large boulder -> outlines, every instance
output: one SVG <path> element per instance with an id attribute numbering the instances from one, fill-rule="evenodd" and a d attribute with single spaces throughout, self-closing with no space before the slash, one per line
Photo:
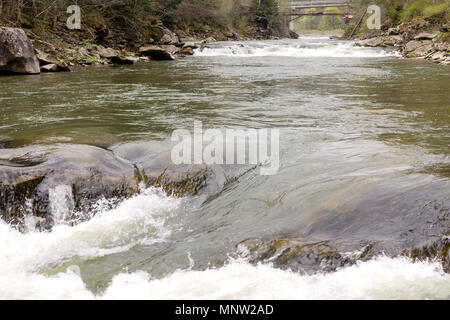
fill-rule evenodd
<path id="1" fill-rule="evenodd" d="M 22 29 L 14 28 L 0 27 L 0 73 L 25 74 L 40 74 L 40 66 L 34 52 L 33 47 L 26 34 Z"/>
<path id="2" fill-rule="evenodd" d="M 139 61 L 139 59 L 135 57 L 131 56 L 113 56 L 115 57 L 111 57 L 110 60 L 111 62 L 116 64 L 125 65 L 134 64 L 134 63 Z"/>
<path id="3" fill-rule="evenodd" d="M 165 49 L 159 46 L 152 45 L 150 46 L 146 46 L 139 49 L 141 55 L 148 56 L 155 60 L 175 60 L 175 58 L 173 54 Z"/>
<path id="4" fill-rule="evenodd" d="M 163 45 L 175 44 L 179 43 L 179 39 L 175 33 L 168 29 L 163 27 L 161 30 L 162 34 L 161 39 L 160 37 L 159 43 Z"/>
<path id="5" fill-rule="evenodd" d="M 142 188 L 157 187 L 174 196 L 180 197 L 194 195 L 207 197 L 221 191 L 226 182 L 243 174 L 249 168 L 232 168 L 228 171 L 221 166 L 189 165 L 174 165 L 171 160 L 171 145 L 163 142 L 133 142 L 113 146 L 109 149 L 85 145 L 62 144 L 47 146 L 29 146 L 18 148 L 0 149 L 0 218 L 20 230 L 25 230 L 27 217 L 34 217 L 36 222 L 35 227 L 40 230 L 49 230 L 61 220 L 60 214 L 52 208 L 60 201 L 51 197 L 56 194 L 63 198 L 63 207 L 70 203 L 69 207 L 64 213 L 64 221 L 73 224 L 87 220 L 96 214 L 99 201 L 109 208 L 113 208 L 122 201 L 138 193 Z M 9 137 L 0 137 L 0 141 L 8 141 Z"/>

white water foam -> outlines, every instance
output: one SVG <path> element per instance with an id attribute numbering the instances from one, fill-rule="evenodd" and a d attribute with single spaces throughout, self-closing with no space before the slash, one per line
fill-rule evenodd
<path id="1" fill-rule="evenodd" d="M 73 198 L 72 187 L 67 185 L 61 185 L 56 187 L 49 190 L 49 195 L 50 207 L 53 218 L 54 224 L 57 225 L 65 224 L 69 216 L 73 211 L 75 207 L 75 203 Z"/>
<path id="2" fill-rule="evenodd" d="M 104 293 L 96 296 L 86 288 L 81 279 L 73 272 L 61 273 L 52 277 L 45 277 L 41 275 L 20 275 L 15 277 L 21 281 L 10 281 L 7 285 L 0 279 L 2 287 L 1 298 L 53 299 L 57 298 L 68 299 L 232 299 L 450 299 L 450 275 L 443 272 L 439 263 L 423 262 L 413 262 L 406 258 L 394 258 L 380 257 L 373 260 L 342 269 L 333 273 L 310 275 L 301 275 L 293 272 L 273 268 L 269 265 L 260 265 L 254 266 L 244 261 L 233 261 L 221 268 L 202 271 L 179 270 L 162 279 L 153 279 L 147 272 L 123 273 L 115 276 Z"/>
<path id="3" fill-rule="evenodd" d="M 174 214 L 183 200 L 170 197 L 153 187 L 130 199 L 123 201 L 116 209 L 102 211 L 90 220 L 73 227 L 63 224 L 57 226 L 49 233 L 30 232 L 23 234 L 13 229 L 4 222 L 0 222 L 0 299 L 450 299 L 450 275 L 443 272 L 441 264 L 432 262 L 413 262 L 406 258 L 395 258 L 381 257 L 330 273 L 308 275 L 277 269 L 268 264 L 252 265 L 243 260 L 233 260 L 223 267 L 201 271 L 189 270 L 178 270 L 160 279 L 155 279 L 148 272 L 120 273 L 114 277 L 104 292 L 97 295 L 88 290 L 81 277 L 71 269 L 52 276 L 41 274 L 50 265 L 60 265 L 75 257 L 85 259 L 95 258 L 128 250 L 136 244 L 150 241 L 164 241 L 174 228 L 166 224 L 167 217 Z M 68 195 L 66 190 L 60 194 Z"/>
<path id="4" fill-rule="evenodd" d="M 398 56 L 397 52 L 389 52 L 383 49 L 359 47 L 355 46 L 354 43 L 315 43 L 314 47 L 298 45 L 279 45 L 273 44 L 262 46 L 240 45 L 235 45 L 213 46 L 195 50 L 195 56 L 219 56 L 242 57 L 286 57 L 309 58 L 315 57 L 356 58 L 379 58 L 393 56 Z"/>
<path id="5" fill-rule="evenodd" d="M 60 264 L 73 257 L 80 257 L 86 259 L 98 257 L 127 250 L 137 244 L 163 241 L 171 233 L 171 229 L 165 224 L 167 218 L 176 212 L 182 200 L 167 196 L 157 189 L 151 188 L 143 191 L 138 195 L 122 202 L 117 208 L 100 212 L 91 219 L 75 226 L 70 226 L 63 223 L 55 226 L 51 232 L 39 232 L 33 231 L 23 234 L 12 228 L 4 222 L 0 220 L 0 287 L 7 288 L 9 283 L 17 282 L 39 271 L 46 266 L 54 264 Z M 51 204 L 52 208 L 66 212 L 69 208 L 62 208 L 60 196 L 50 197 L 56 202 Z M 20 275 L 19 279 L 15 279 L 15 275 Z M 61 191 L 60 195 L 66 192 Z"/>
<path id="6" fill-rule="evenodd" d="M 410 299 L 450 299 L 450 275 L 444 273 L 438 263 L 426 263 L 422 262 L 414 263 L 405 258 L 395 258 L 380 257 L 371 261 L 365 262 L 330 273 L 307 276 L 292 272 L 276 269 L 268 265 L 261 265 L 253 266 L 243 261 L 233 261 L 228 265 L 219 269 L 211 269 L 204 271 L 178 271 L 162 280 L 151 280 L 148 274 L 144 273 L 122 274 L 115 277 L 110 286 L 102 297 L 109 299 L 131 298 L 136 299 L 232 299 Z"/>

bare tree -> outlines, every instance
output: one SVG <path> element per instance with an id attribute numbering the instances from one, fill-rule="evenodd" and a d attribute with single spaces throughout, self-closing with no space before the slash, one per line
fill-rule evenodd
<path id="1" fill-rule="evenodd" d="M 17 0 L 17 11 L 16 22 L 20 25 L 22 22 L 22 16 L 23 4 L 24 6 L 23 0 Z"/>
<path id="2" fill-rule="evenodd" d="M 37 14 L 37 9 L 36 0 L 32 0 L 32 4 L 33 16 L 33 20 L 34 18 Z"/>
<path id="3" fill-rule="evenodd" d="M 54 5 L 53 21 L 52 28 L 55 29 L 56 29 L 58 17 L 58 1 L 56 1 L 55 0 Z"/>

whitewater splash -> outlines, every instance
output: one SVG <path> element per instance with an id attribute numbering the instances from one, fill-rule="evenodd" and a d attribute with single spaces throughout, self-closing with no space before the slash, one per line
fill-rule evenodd
<path id="1" fill-rule="evenodd" d="M 142 191 L 139 195 L 124 201 L 113 209 L 105 209 L 104 201 L 99 201 L 97 214 L 88 221 L 79 224 L 75 226 L 69 226 L 63 219 L 57 220 L 60 224 L 56 225 L 51 232 L 39 232 L 33 229 L 24 234 L 12 228 L 4 222 L 0 220 L 0 287 L 7 288 L 9 284 L 20 281 L 14 278 L 19 274 L 20 277 L 34 275 L 49 265 L 60 265 L 74 257 L 81 258 L 86 260 L 125 251 L 138 244 L 149 244 L 164 241 L 171 234 L 173 226 L 168 226 L 166 222 L 176 211 L 183 199 L 177 199 L 166 195 L 158 189 L 151 188 Z M 52 198 L 52 208 L 59 209 L 52 213 L 61 218 L 60 211 L 66 212 L 61 205 L 61 197 L 64 193 L 65 188 L 57 188 Z"/>
<path id="2" fill-rule="evenodd" d="M 399 52 L 375 48 L 356 47 L 354 42 L 336 42 L 326 41 L 322 38 L 309 38 L 296 42 L 268 42 L 263 45 L 256 42 L 246 42 L 229 44 L 223 43 L 211 44 L 199 49 L 195 50 L 195 56 L 210 57 L 219 56 L 242 57 L 287 57 L 306 58 L 323 57 L 346 58 L 378 58 L 398 56 Z"/>
<path id="3" fill-rule="evenodd" d="M 406 258 L 394 258 L 380 257 L 373 260 L 342 269 L 333 273 L 309 275 L 302 275 L 289 271 L 276 269 L 269 265 L 253 265 L 241 260 L 233 261 L 221 268 L 202 271 L 186 270 L 179 270 L 161 279 L 154 279 L 147 272 L 123 273 L 116 275 L 103 293 L 96 295 L 89 291 L 79 276 L 70 271 L 51 277 L 40 275 L 17 275 L 8 282 L 1 278 L 2 291 L 0 297 L 4 299 L 24 298 L 31 299 L 196 299 L 200 300 L 215 299 L 415 299 L 450 299 L 450 275 L 444 273 L 439 263 L 421 262 L 414 263 Z"/>
<path id="4" fill-rule="evenodd" d="M 90 220 L 71 227 L 63 220 L 49 232 L 30 231 L 24 234 L 18 232 L 5 223 L 0 221 L 0 299 L 450 299 L 450 275 L 443 272 L 439 262 L 414 262 L 406 258 L 396 258 L 380 257 L 329 273 L 306 275 L 275 268 L 269 264 L 253 265 L 242 259 L 230 261 L 222 268 L 211 268 L 201 271 L 193 270 L 193 261 L 188 269 L 175 271 L 157 279 L 147 272 L 141 271 L 130 273 L 123 270 L 114 276 L 103 292 L 95 293 L 88 289 L 80 274 L 75 273 L 67 264 L 74 258 L 85 261 L 128 250 L 137 244 L 150 244 L 166 240 L 176 226 L 167 224 L 167 219 L 175 214 L 184 200 L 171 197 L 154 188 L 142 190 L 139 195 L 124 201 L 114 209 L 101 209 L 103 203 L 99 203 L 99 212 Z M 56 217 L 62 217 L 68 210 L 61 204 L 72 205 L 65 186 L 53 190 L 52 203 Z M 50 265 L 60 265 L 63 271 L 53 275 L 46 274 L 45 270 Z"/>

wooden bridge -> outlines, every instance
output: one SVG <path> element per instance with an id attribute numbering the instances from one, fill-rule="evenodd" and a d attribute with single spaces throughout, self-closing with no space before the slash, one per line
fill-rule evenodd
<path id="1" fill-rule="evenodd" d="M 347 19 L 354 19 L 354 14 L 349 13 L 349 0 L 292 0 L 290 1 L 283 1 L 283 5 L 281 6 L 284 10 L 284 15 L 290 17 L 291 20 L 294 20 L 303 16 L 339 16 L 343 17 Z M 341 9 L 341 13 L 328 13 L 324 12 L 325 8 L 329 7 L 335 7 Z M 304 9 L 312 9 L 310 8 L 324 9 L 318 12 L 311 12 L 307 13 L 301 11 Z"/>
<path id="2" fill-rule="evenodd" d="M 301 11 L 302 9 L 313 8 L 324 8 L 331 7 L 346 8 L 350 5 L 348 0 L 292 0 L 291 2 L 290 9 L 293 11 Z"/>

